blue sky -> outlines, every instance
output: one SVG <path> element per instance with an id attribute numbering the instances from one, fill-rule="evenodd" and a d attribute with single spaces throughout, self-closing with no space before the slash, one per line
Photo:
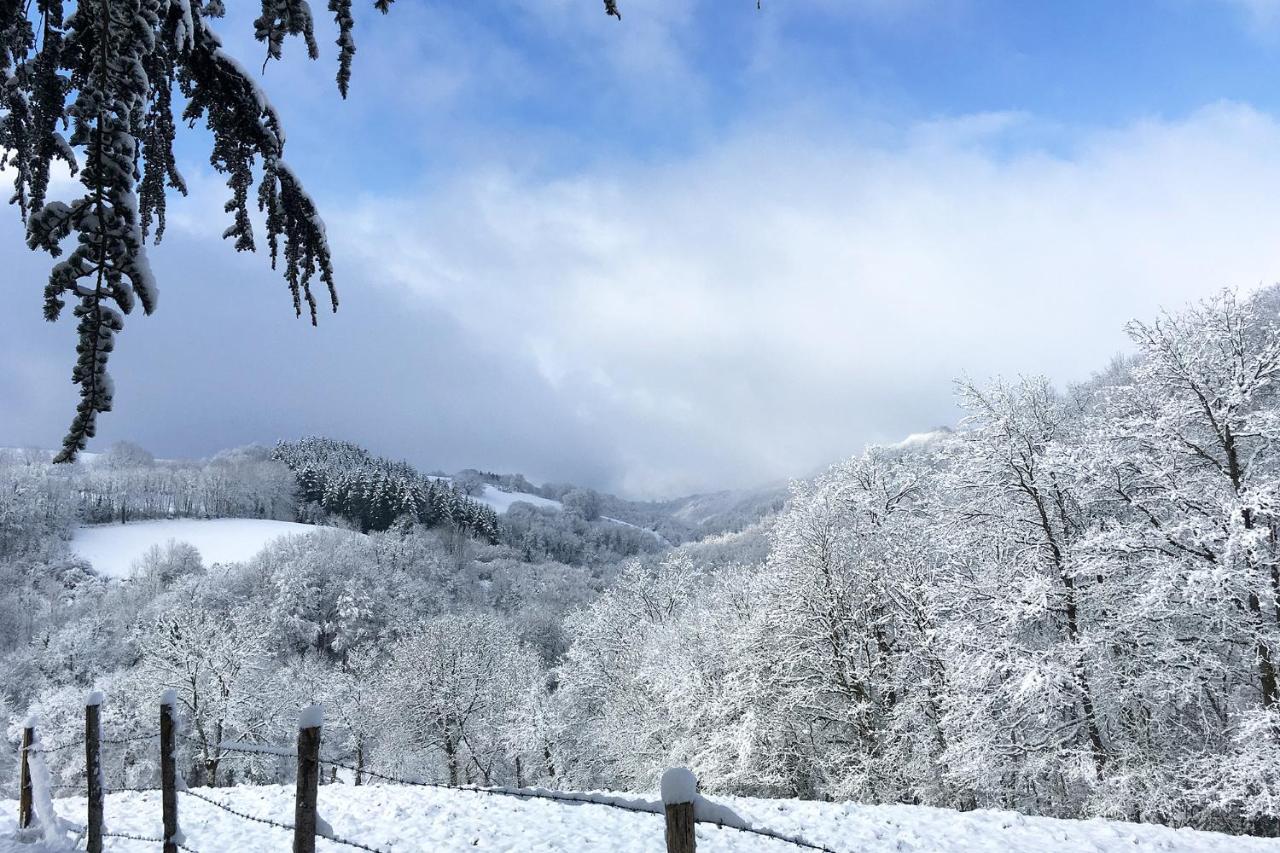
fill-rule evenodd
<path id="1" fill-rule="evenodd" d="M 765 3 L 759 11 L 747 0 L 633 2 L 622 23 L 596 14 L 587 0 L 533 0 L 490 4 L 404 3 L 388 18 L 367 10 L 360 20 L 362 42 L 353 103 L 338 107 L 330 96 L 326 67 L 269 68 L 267 85 L 283 75 L 291 89 L 300 87 L 296 71 L 309 82 L 306 98 L 277 98 L 286 112 L 323 125 L 360 119 L 352 138 L 378 142 L 385 133 L 397 137 L 378 178 L 402 183 L 406 174 L 432 176 L 456 170 L 459 161 L 479 156 L 556 172 L 622 158 L 656 161 L 696 149 L 742 125 L 812 113 L 861 133 L 889 135 L 913 121 L 987 113 L 1021 113 L 1035 118 L 1041 132 L 1068 145 L 1074 132 L 1150 117 L 1177 118 L 1215 101 L 1237 101 L 1273 113 L 1280 95 L 1274 76 L 1280 41 L 1280 4 L 1272 0 L 1082 0 L 1066 3 L 989 2 L 984 0 L 811 0 Z"/>
<path id="2" fill-rule="evenodd" d="M 237 256 L 221 242 L 223 186 L 207 165 L 206 140 L 195 131 L 180 146 L 192 197 L 173 203 L 170 236 L 152 252 L 163 290 L 158 314 L 128 319 L 114 362 L 118 410 L 103 419 L 98 445 L 131 438 L 164 455 L 203 455 L 232 444 L 325 432 L 431 468 L 483 467 L 650 497 L 806 475 L 873 442 L 957 421 L 951 380 L 1044 372 L 1060 384 L 1083 378 L 1127 346 L 1123 324 L 1227 287 L 1251 289 L 1280 275 L 1280 0 L 1027 3 L 937 0 L 715 0 L 626 0 L 621 23 L 604 16 L 596 0 L 400 1 L 386 18 L 361 5 L 352 99 L 336 96 L 331 29 L 321 26 L 322 61 L 307 63 L 297 42 L 262 77 L 289 130 L 288 156 L 322 206 L 332 241 L 344 307 L 315 330 L 293 320 L 283 286 L 261 257 Z M 73 406 L 70 323 L 51 328 L 38 319 L 46 260 L 23 251 L 14 216 L 0 222 L 21 294 L 0 317 L 0 445 L 55 445 Z M 228 50 L 256 71 L 262 65 L 246 11 L 222 24 Z"/>

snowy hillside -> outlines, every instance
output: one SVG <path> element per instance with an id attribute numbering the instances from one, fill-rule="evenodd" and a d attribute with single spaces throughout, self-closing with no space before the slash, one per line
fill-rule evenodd
<path id="1" fill-rule="evenodd" d="M 558 510 L 563 510 L 563 503 L 527 492 L 504 490 L 487 483 L 482 485 L 480 492 L 470 496 L 475 500 L 491 508 L 499 514 L 505 514 L 514 503 L 521 502 L 527 503 L 537 507 Z M 453 483 L 456 478 L 439 475 L 428 475 L 428 479 L 446 483 Z"/>
<path id="2" fill-rule="evenodd" d="M 503 491 L 491 485 L 485 484 L 481 493 L 474 498 L 491 507 L 500 514 L 505 514 L 513 503 L 520 502 L 525 502 L 538 507 L 562 510 L 563 506 L 561 502 L 528 493 Z"/>
<path id="3" fill-rule="evenodd" d="M 1280 841 L 1106 821 L 1073 821 L 1028 817 L 1005 811 L 958 812 L 914 806 L 870 806 L 801 801 L 725 798 L 721 801 L 752 825 L 799 837 L 843 853 L 1082 853 L 1278 853 Z M 320 813 L 336 835 L 387 851 L 616 851 L 650 853 L 663 848 L 663 821 L 660 815 L 628 812 L 596 804 L 527 800 L 481 793 L 392 786 L 327 785 L 320 788 Z M 180 823 L 190 849 L 205 853 L 262 853 L 288 849 L 292 837 L 288 831 L 244 820 L 190 796 L 179 796 Z M 159 792 L 109 794 L 106 806 L 107 831 L 153 837 L 161 833 Z M 291 824 L 293 816 L 293 789 L 285 785 L 197 791 L 247 814 Z M 803 850 L 788 843 L 707 825 L 698 826 L 698 849 L 704 853 L 736 853 Z M 49 853 L 69 848 L 14 842 L 16 802 L 0 800 L 0 853 Z M 60 817 L 83 824 L 84 798 L 57 799 Z M 152 851 L 157 845 L 108 837 L 108 851 Z M 327 852 L 355 849 L 321 840 L 317 849 Z"/>
<path id="4" fill-rule="evenodd" d="M 73 552 L 89 561 L 100 574 L 111 577 L 128 577 L 134 563 L 154 545 L 163 545 L 172 540 L 187 542 L 199 550 L 204 565 L 244 561 L 256 555 L 270 542 L 283 536 L 310 534 L 324 528 L 292 522 L 258 519 L 178 519 L 139 521 L 122 525 L 116 524 L 84 526 L 76 529 L 71 545 Z"/>

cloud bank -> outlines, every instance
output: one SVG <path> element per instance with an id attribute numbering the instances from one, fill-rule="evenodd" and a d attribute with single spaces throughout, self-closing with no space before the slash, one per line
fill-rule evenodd
<path id="1" fill-rule="evenodd" d="M 612 446 L 622 474 L 615 485 L 631 493 L 663 493 L 796 475 L 873 442 L 956 419 L 949 392 L 955 376 L 1043 372 L 1062 382 L 1083 378 L 1126 346 L 1123 323 L 1229 286 L 1252 287 L 1280 276 L 1280 125 L 1248 107 L 1220 103 L 1177 122 L 1148 121 L 1008 153 L 1008 137 L 1036 132 L 1032 118 L 989 114 L 915 125 L 881 144 L 860 144 L 854 133 L 831 145 L 764 127 L 741 131 L 675 164 L 626 166 L 541 183 L 499 170 L 473 174 L 441 191 L 367 205 L 334 223 L 344 251 L 427 312 L 449 316 L 479 349 L 534 366 L 560 408 Z"/>

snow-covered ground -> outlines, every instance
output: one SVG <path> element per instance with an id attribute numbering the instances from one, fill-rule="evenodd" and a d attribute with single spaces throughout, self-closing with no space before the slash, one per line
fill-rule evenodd
<path id="1" fill-rule="evenodd" d="M 500 514 L 505 514 L 513 503 L 524 502 L 542 508 L 548 508 L 560 511 L 564 509 L 562 502 L 529 493 L 504 491 L 486 483 L 481 494 L 474 499 L 491 507 Z M 664 544 L 670 544 L 667 540 L 655 531 L 644 528 L 623 520 L 607 516 L 600 516 L 601 520 L 619 525 L 642 530 Z"/>
<path id="2" fill-rule="evenodd" d="M 284 536 L 310 534 L 324 528 L 292 522 L 258 519 L 178 519 L 138 521 L 125 524 L 110 524 L 79 527 L 75 532 L 71 544 L 73 552 L 88 560 L 100 574 L 112 577 L 128 577 L 135 562 L 154 545 L 163 545 L 172 540 L 187 542 L 198 550 L 205 565 L 248 560 L 259 553 L 269 542 Z"/>
<path id="3" fill-rule="evenodd" d="M 504 491 L 485 483 L 482 493 L 475 499 L 491 507 L 500 514 L 506 513 L 512 504 L 518 502 L 525 502 L 539 507 L 563 510 L 563 503 L 529 493 Z"/>
<path id="4" fill-rule="evenodd" d="M 538 495 L 522 492 L 506 491 L 489 484 L 483 484 L 481 494 L 470 496 L 475 500 L 490 507 L 500 514 L 506 513 L 512 504 L 518 502 L 525 502 L 539 507 L 553 509 L 559 511 L 563 510 L 563 504 L 559 501 L 548 499 Z M 429 479 L 449 483 L 453 481 L 453 477 L 437 475 L 428 475 Z"/>
<path id="5" fill-rule="evenodd" d="M 1156 826 L 1102 821 L 1070 821 L 1028 817 L 1005 811 L 958 812 L 914 806 L 869 806 L 781 800 L 725 798 L 721 801 L 755 826 L 795 835 L 844 853 L 1139 853 L 1279 853 L 1280 840 L 1236 837 Z M 663 849 L 663 821 L 659 815 L 627 812 L 600 805 L 527 800 L 469 792 L 390 786 L 326 785 L 320 790 L 320 813 L 337 835 L 395 853 L 406 851 L 616 851 L 650 853 Z M 204 802 L 180 796 L 180 822 L 188 847 L 200 853 L 244 853 L 290 849 L 290 832 L 240 819 Z M 107 830 L 154 837 L 161 833 L 159 792 L 109 794 L 106 805 Z M 290 787 L 266 786 L 215 790 L 199 789 L 241 812 L 291 824 L 294 794 Z M 786 843 L 705 825 L 697 828 L 701 853 L 736 853 L 802 850 Z M 60 847 L 15 842 L 16 802 L 0 800 L 0 853 L 51 853 Z M 84 798 L 56 800 L 60 817 L 83 825 Z M 107 838 L 107 851 L 154 851 L 156 844 Z M 353 849 L 321 839 L 317 849 L 327 852 Z"/>
<path id="6" fill-rule="evenodd" d="M 600 516 L 601 520 L 644 531 L 658 541 L 665 545 L 672 545 L 667 539 L 656 531 L 619 519 L 607 516 Z"/>

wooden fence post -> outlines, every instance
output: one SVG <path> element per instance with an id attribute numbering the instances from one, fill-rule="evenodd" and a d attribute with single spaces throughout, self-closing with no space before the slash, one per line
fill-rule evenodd
<path id="1" fill-rule="evenodd" d="M 87 780 L 87 853 L 103 853 L 103 829 L 104 807 L 103 774 L 100 751 L 101 726 L 100 721 L 100 708 L 103 697 L 100 692 L 95 691 L 87 695 L 85 709 L 85 764 Z"/>
<path id="2" fill-rule="evenodd" d="M 176 693 L 172 690 L 166 690 L 162 695 L 160 707 L 160 743 L 163 828 L 163 853 L 178 853 L 177 838 L 179 831 L 177 793 L 175 748 L 176 742 Z"/>
<path id="3" fill-rule="evenodd" d="M 297 745 L 297 777 L 293 853 L 316 853 L 317 804 L 320 767 L 319 756 L 323 716 L 321 705 L 312 705 L 303 710 L 300 717 Z"/>
<path id="4" fill-rule="evenodd" d="M 665 836 L 667 853 L 696 853 L 695 819 L 695 801 L 697 797 L 697 782 L 692 772 L 684 768 L 672 768 L 665 772 L 661 780 L 661 791 L 665 814 Z"/>
<path id="5" fill-rule="evenodd" d="M 31 746 L 34 741 L 35 731 L 33 722 L 29 720 L 24 730 L 22 738 L 20 780 L 19 818 L 18 825 L 20 829 L 25 829 L 31 826 L 33 819 L 33 795 L 31 775 L 29 763 L 29 754 Z"/>

